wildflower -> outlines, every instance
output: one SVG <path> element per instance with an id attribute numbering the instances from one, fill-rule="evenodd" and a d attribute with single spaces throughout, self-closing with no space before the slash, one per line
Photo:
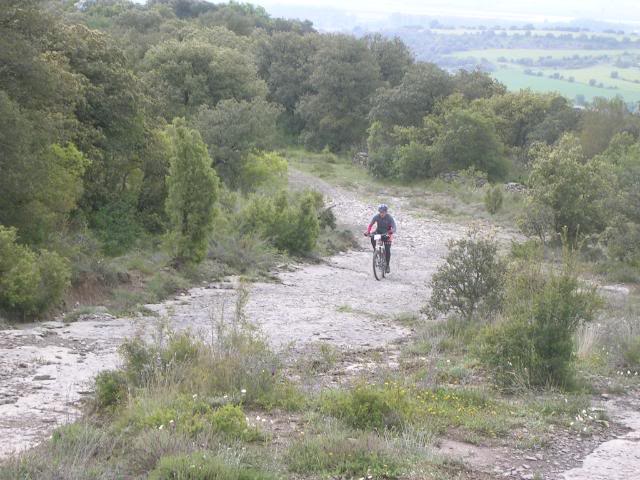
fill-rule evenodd
<path id="1" fill-rule="evenodd" d="M 244 395 L 246 394 L 246 389 L 241 389 L 241 394 Z"/>
<path id="2" fill-rule="evenodd" d="M 159 430 L 163 430 L 164 429 L 164 425 L 162 423 L 158 428 Z"/>
<path id="3" fill-rule="evenodd" d="M 198 396 L 197 394 L 193 394 L 192 396 L 193 400 L 196 400 Z"/>

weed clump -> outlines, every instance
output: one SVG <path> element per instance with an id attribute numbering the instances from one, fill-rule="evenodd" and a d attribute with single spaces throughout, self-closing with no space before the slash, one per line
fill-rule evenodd
<path id="1" fill-rule="evenodd" d="M 399 473 L 399 465 L 385 446 L 381 438 L 373 434 L 361 434 L 352 439 L 341 433 L 334 433 L 329 435 L 307 438 L 294 444 L 288 451 L 286 455 L 286 461 L 290 471 L 299 474 L 320 474 L 342 478 L 360 478 L 364 477 L 383 478 L 396 478 Z"/>
<path id="2" fill-rule="evenodd" d="M 485 208 L 491 215 L 495 215 L 502 207 L 504 199 L 502 188 L 498 185 L 494 186 L 494 187 L 487 189 L 484 198 Z"/>
<path id="3" fill-rule="evenodd" d="M 209 480 L 213 479 L 220 480 L 273 480 L 273 476 L 264 472 L 244 466 L 231 466 L 227 464 L 220 458 L 207 452 L 197 452 L 192 454 L 168 456 L 161 458 L 157 466 L 149 475 L 149 480 Z"/>

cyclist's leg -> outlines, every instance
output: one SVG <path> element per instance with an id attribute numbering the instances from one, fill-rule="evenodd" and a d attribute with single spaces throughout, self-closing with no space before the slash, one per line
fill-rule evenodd
<path id="1" fill-rule="evenodd" d="M 370 239 L 371 243 L 374 250 L 375 250 L 376 246 L 376 242 L 372 234 L 370 237 Z"/>
<path id="2" fill-rule="evenodd" d="M 387 266 L 391 265 L 390 264 L 391 252 L 391 243 L 389 242 L 385 242 L 385 254 Z"/>

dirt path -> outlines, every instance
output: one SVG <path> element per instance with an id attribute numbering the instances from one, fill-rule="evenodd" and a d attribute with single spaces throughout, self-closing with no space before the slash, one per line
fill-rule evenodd
<path id="1" fill-rule="evenodd" d="M 386 197 L 398 224 L 399 231 L 393 250 L 392 275 L 383 282 L 376 282 L 371 273 L 371 250 L 367 239 L 358 235 L 360 248 L 331 258 L 321 264 L 300 266 L 278 274 L 280 283 L 253 283 L 246 312 L 249 319 L 259 325 L 276 348 L 318 341 L 330 342 L 343 348 L 374 348 L 407 335 L 408 331 L 392 319 L 395 314 L 419 310 L 428 295 L 427 283 L 446 250 L 447 239 L 464 234 L 464 227 L 411 214 L 407 199 Z M 158 328 L 159 317 L 120 319 L 98 314 L 70 324 L 51 322 L 27 325 L 0 331 L 0 435 L 4 440 L 0 445 L 0 457 L 30 446 L 47 436 L 55 426 L 73 420 L 78 414 L 78 401 L 89 392 L 91 380 L 100 370 L 112 368 L 118 364 L 117 347 L 124 339 L 140 333 L 148 334 Z M 225 311 L 231 313 L 234 299 L 234 284 L 230 282 L 195 288 L 176 298 L 148 308 L 169 319 L 169 326 L 175 330 L 188 328 L 207 339 L 211 335 L 213 322 Z M 341 222 L 353 226 L 358 234 L 375 210 L 375 205 L 361 201 L 356 194 L 335 187 L 299 172 L 292 172 L 290 181 L 293 187 L 312 186 L 325 194 Z"/>

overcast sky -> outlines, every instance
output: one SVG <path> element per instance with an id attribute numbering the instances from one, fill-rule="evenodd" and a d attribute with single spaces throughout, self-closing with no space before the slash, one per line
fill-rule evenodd
<path id="1" fill-rule="evenodd" d="M 546 19 L 550 21 L 567 20 L 575 18 L 586 18 L 618 22 L 636 22 L 640 25 L 640 0 L 483 0 L 405 0 L 401 1 L 377 0 L 250 0 L 248 1 L 268 8 L 277 5 L 295 5 L 311 7 L 321 7 L 325 6 L 337 8 L 366 16 L 378 14 L 400 13 L 442 16 L 458 16 L 482 18 L 496 18 L 516 20 L 542 21 Z"/>

